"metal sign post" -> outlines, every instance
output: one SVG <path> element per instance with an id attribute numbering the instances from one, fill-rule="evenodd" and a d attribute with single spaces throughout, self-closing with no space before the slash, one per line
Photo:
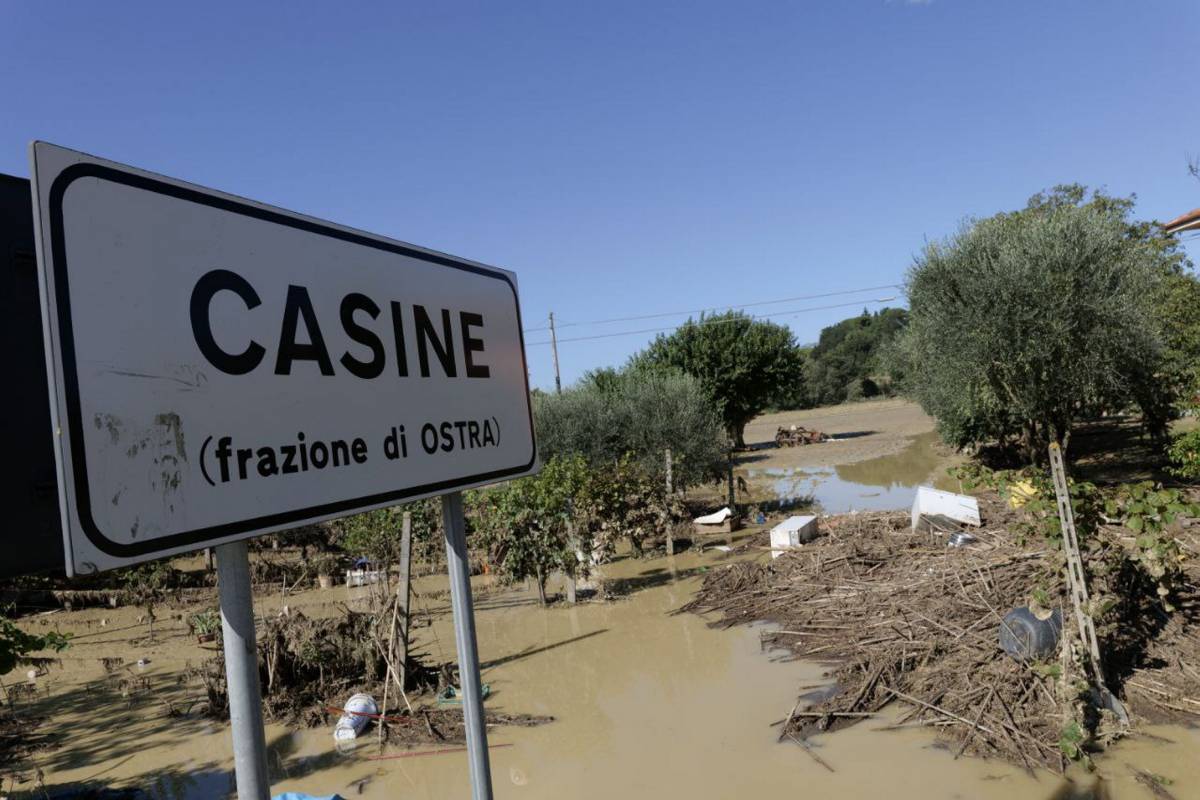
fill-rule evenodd
<path id="1" fill-rule="evenodd" d="M 238 800 L 269 800 L 270 786 L 267 770 L 265 735 L 261 709 L 261 696 L 258 670 L 255 626 L 247 545 L 243 540 L 216 547 L 219 597 L 223 631 L 224 649 Z"/>
<path id="2" fill-rule="evenodd" d="M 470 771 L 474 800 L 492 800 L 492 790 L 485 718 L 483 710 L 479 663 L 474 622 L 469 563 L 466 543 L 462 496 L 459 491 L 442 496 L 443 520 L 459 668 Z"/>

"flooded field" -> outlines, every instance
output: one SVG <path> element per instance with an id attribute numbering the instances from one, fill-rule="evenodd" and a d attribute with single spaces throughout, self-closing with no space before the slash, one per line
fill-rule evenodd
<path id="1" fill-rule="evenodd" d="M 930 484 L 949 489 L 954 488 L 945 470 L 962 460 L 939 444 L 932 419 L 911 403 L 898 400 L 885 400 L 811 411 L 782 413 L 761 418 L 747 428 L 747 440 L 753 450 L 738 457 L 736 471 L 748 488 L 747 500 L 791 506 L 813 504 L 826 513 L 890 510 L 911 506 L 917 485 Z M 772 444 L 775 429 L 797 425 L 829 433 L 832 441 L 802 446 L 777 448 Z"/>
<path id="2" fill-rule="evenodd" d="M 787 660 L 760 647 L 760 627 L 711 628 L 702 616 L 673 613 L 690 600 L 705 572 L 729 562 L 726 552 L 711 549 L 665 558 L 619 560 L 600 569 L 605 589 L 617 599 L 541 608 L 533 591 L 498 587 L 486 576 L 476 578 L 477 625 L 488 709 L 553 716 L 556 721 L 536 728 L 493 728 L 488 736 L 497 798 L 707 798 L 796 796 L 914 800 L 1090 797 L 1151 798 L 1134 769 L 1162 776 L 1175 799 L 1200 798 L 1200 731 L 1178 727 L 1149 729 L 1104 756 L 1096 773 L 1074 772 L 1069 783 L 1045 772 L 1032 776 L 1008 764 L 954 756 L 925 729 L 881 730 L 897 720 L 888 713 L 838 733 L 815 736 L 811 753 L 791 741 L 777 742 L 778 726 L 804 688 L 825 686 L 823 665 Z M 185 609 L 161 609 L 153 640 L 137 607 L 52 613 L 23 620 L 32 631 L 57 628 L 78 633 L 60 667 L 37 679 L 37 696 L 24 703 L 49 719 L 40 732 L 60 735 L 61 746 L 36 756 L 48 793 L 25 783 L 9 791 L 9 797 L 68 797 L 68 787 L 140 787 L 157 800 L 198 800 L 230 796 L 232 757 L 228 727 L 188 712 L 199 698 L 195 687 L 180 682 L 184 672 L 217 650 L 188 636 L 177 616 Z M 333 720 L 312 729 L 267 726 L 273 789 L 369 798 L 447 798 L 468 794 L 467 756 L 456 748 L 379 748 L 373 727 L 350 753 L 334 748 Z M 935 449 L 931 430 L 919 430 L 910 408 L 900 410 L 903 431 L 883 432 L 873 454 L 868 435 L 847 439 L 861 457 L 827 465 L 749 461 L 741 468 L 754 486 L 816 499 L 826 511 L 907 506 L 914 486 L 941 472 L 949 458 Z M 456 658 L 444 577 L 419 578 L 417 610 L 429 612 L 433 625 L 416 629 L 417 649 L 436 663 Z M 260 617 L 278 614 L 284 604 L 313 616 L 337 613 L 340 605 L 362 606 L 368 590 L 341 587 L 280 596 L 261 591 L 255 606 Z M 836 452 L 837 442 L 779 453 L 795 462 Z M 108 676 L 99 661 L 105 657 L 123 657 L 125 666 Z M 848 431 L 868 429 L 861 419 L 843 417 Z M 867 411 L 879 431 L 884 413 L 876 407 Z M 25 680 L 23 673 L 10 673 L 4 683 Z M 1106 794 L 1088 794 L 1099 780 Z"/>
<path id="3" fill-rule="evenodd" d="M 813 796 L 857 798 L 1048 798 L 1061 796 L 1062 782 L 1050 774 L 1032 778 L 1010 765 L 955 758 L 923 730 L 880 731 L 888 716 L 813 741 L 819 762 L 792 742 L 777 743 L 774 722 L 785 716 L 801 686 L 821 684 L 823 668 L 762 652 L 756 628 L 713 629 L 699 616 L 671 613 L 689 599 L 703 570 L 725 563 L 726 554 L 712 550 L 669 559 L 625 560 L 603 568 L 611 590 L 627 595 L 617 600 L 541 609 L 532 594 L 520 590 L 488 593 L 478 605 L 478 629 L 485 681 L 493 687 L 488 708 L 554 716 L 556 721 L 539 728 L 497 728 L 490 735 L 497 797 L 678 797 L 717 798 L 815 792 Z M 181 670 L 204 653 L 176 630 L 165 629 L 157 646 L 131 646 L 126 609 L 120 609 L 99 636 L 85 637 L 67 655 L 65 672 L 52 671 L 37 707 L 66 738 L 63 747 L 38 758 L 47 785 L 139 786 L 159 800 L 195 800 L 227 796 L 232 758 L 227 727 L 197 718 L 167 716 L 168 704 L 185 705 L 190 695 L 176 681 Z M 465 797 L 468 788 L 465 753 L 378 748 L 371 729 L 353 752 L 340 754 L 334 746 L 330 726 L 295 730 L 276 725 L 268 727 L 274 789 L 368 797 Z M 1159 729 L 1166 741 L 1141 739 L 1122 746 L 1102 764 L 1112 797 L 1145 797 L 1126 764 L 1170 777 L 1176 798 L 1200 797 L 1200 733 L 1182 729 Z M 145 679 L 151 691 L 127 696 L 110 687 L 92 653 L 147 653 L 145 666 L 130 669 L 131 676 Z M 437 617 L 434 626 L 419 630 L 419 646 L 436 659 L 454 658 L 450 621 L 441 597 L 426 601 Z M 364 592 L 344 588 L 289 597 L 289 604 L 319 613 L 320 603 L 352 602 Z M 274 613 L 277 598 L 260 602 L 260 613 Z M 422 579 L 427 594 L 441 588 L 441 580 Z M 104 612 L 93 610 L 68 616 L 72 623 Z M 1080 786 L 1094 779 L 1081 774 Z"/>
<path id="4" fill-rule="evenodd" d="M 827 513 L 843 513 L 852 511 L 891 510 L 911 506 L 917 486 L 924 484 L 944 485 L 947 481 L 944 469 L 949 460 L 935 452 L 936 433 L 928 432 L 914 436 L 906 447 L 897 453 L 851 463 L 820 467 L 747 467 L 744 473 L 748 481 L 769 484 L 770 492 L 783 503 L 813 502 Z"/>

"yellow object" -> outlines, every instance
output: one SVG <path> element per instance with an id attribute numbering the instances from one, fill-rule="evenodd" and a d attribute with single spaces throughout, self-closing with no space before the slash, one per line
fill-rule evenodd
<path id="1" fill-rule="evenodd" d="M 1030 481 L 1021 481 L 1012 485 L 1008 490 L 1010 508 L 1020 508 L 1036 497 L 1038 493 L 1036 489 Z"/>

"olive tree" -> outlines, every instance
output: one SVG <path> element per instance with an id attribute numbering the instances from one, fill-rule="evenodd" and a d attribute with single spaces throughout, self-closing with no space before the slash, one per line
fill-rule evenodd
<path id="1" fill-rule="evenodd" d="M 534 396 L 534 410 L 539 449 L 544 458 L 579 456 L 596 469 L 610 467 L 627 455 L 652 474 L 662 475 L 665 449 L 672 449 L 673 475 L 677 489 L 718 476 L 727 446 L 720 418 L 708 393 L 698 380 L 675 369 L 625 369 L 590 372 L 580 383 L 560 394 Z"/>
<path id="2" fill-rule="evenodd" d="M 1133 203 L 1097 194 L 1087 199 L 1081 187 L 1061 187 L 1050 194 L 1034 196 L 1027 208 L 970 223 L 949 239 L 929 244 L 908 273 L 909 323 L 890 354 L 904 364 L 907 389 L 936 420 L 943 437 L 957 445 L 996 441 L 1019 442 L 1027 459 L 1040 458 L 1050 440 L 1066 446 L 1077 420 L 1137 403 L 1155 428 L 1163 427 L 1166 386 L 1156 374 L 1163 350 L 1152 300 L 1176 257 L 1128 219 Z"/>

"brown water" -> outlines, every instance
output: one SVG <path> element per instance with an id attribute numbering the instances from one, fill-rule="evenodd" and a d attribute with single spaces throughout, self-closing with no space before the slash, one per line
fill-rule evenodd
<path id="1" fill-rule="evenodd" d="M 1032 778 L 1008 765 L 966 758 L 956 760 L 924 730 L 878 731 L 888 717 L 814 739 L 817 754 L 835 771 L 828 771 L 793 743 L 778 744 L 770 723 L 787 715 L 800 686 L 820 682 L 822 668 L 761 652 L 757 628 L 712 629 L 698 616 L 670 614 L 690 598 L 703 570 L 725 563 L 720 551 L 651 560 L 626 560 L 604 567 L 605 577 L 628 596 L 620 600 L 541 609 L 526 591 L 490 592 L 478 602 L 477 621 L 484 678 L 492 686 L 489 708 L 556 716 L 556 722 L 534 729 L 493 728 L 491 755 L 497 798 L 783 797 L 906 798 L 1051 798 L 1062 783 L 1052 775 Z M 88 781 L 95 785 L 141 785 L 163 800 L 225 797 L 230 787 L 231 750 L 227 728 L 197 718 L 167 718 L 165 702 L 195 695 L 175 681 L 181 667 L 205 655 L 194 643 L 168 630 L 157 644 L 133 648 L 120 643 L 137 612 L 123 608 L 118 613 L 95 610 L 70 614 L 70 623 L 94 623 L 69 654 L 65 671 L 48 675 L 50 697 L 37 703 L 67 737 L 64 747 L 39 759 L 49 786 Z M 330 726 L 295 732 L 273 724 L 268 729 L 274 789 L 370 798 L 443 798 L 468 796 L 467 763 L 463 752 L 379 761 L 372 728 L 354 752 L 340 755 L 334 748 Z M 1173 743 L 1143 740 L 1126 743 L 1102 763 L 1114 798 L 1149 797 L 1134 781 L 1128 764 L 1170 777 L 1176 798 L 1200 797 L 1200 734 L 1175 727 L 1155 730 Z M 117 649 L 149 655 L 150 664 L 127 672 L 150 683 L 151 693 L 130 701 L 105 686 L 95 657 Z M 441 615 L 431 628 L 420 629 L 420 646 L 436 659 L 454 658 L 451 620 Z M 333 601 L 357 601 L 365 591 L 340 589 L 288 597 L 289 605 L 333 612 Z M 280 598 L 263 598 L 259 613 L 273 613 Z M 419 582 L 427 592 L 444 587 L 444 580 L 432 578 Z M 441 608 L 444 596 L 427 602 Z"/>
<path id="2" fill-rule="evenodd" d="M 745 471 L 748 479 L 768 482 L 774 495 L 782 501 L 812 501 L 827 513 L 843 513 L 854 511 L 892 510 L 910 507 L 918 485 L 931 484 L 943 487 L 948 481 L 944 470 L 955 461 L 935 451 L 937 434 L 931 431 L 914 436 L 900 452 L 849 463 L 826 466 L 796 467 L 750 467 Z"/>

